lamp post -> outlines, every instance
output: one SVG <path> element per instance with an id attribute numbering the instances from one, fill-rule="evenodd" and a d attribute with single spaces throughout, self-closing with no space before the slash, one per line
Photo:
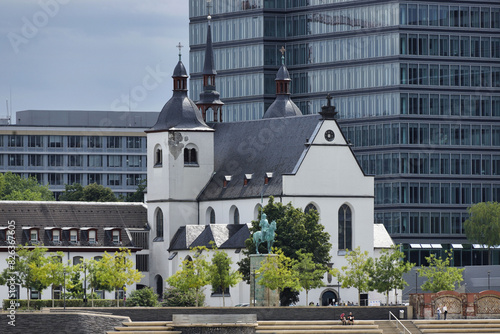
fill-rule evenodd
<path id="1" fill-rule="evenodd" d="M 253 305 L 255 308 L 256 304 L 256 289 L 255 291 L 256 287 L 256 274 L 255 269 L 252 275 L 253 275 Z"/>
<path id="2" fill-rule="evenodd" d="M 487 272 L 488 276 L 488 290 L 490 290 L 490 271 Z"/>
<path id="3" fill-rule="evenodd" d="M 64 299 L 64 311 L 66 308 L 66 268 L 63 269 L 64 277 L 64 291 L 63 289 L 64 293 L 63 297 Z"/>

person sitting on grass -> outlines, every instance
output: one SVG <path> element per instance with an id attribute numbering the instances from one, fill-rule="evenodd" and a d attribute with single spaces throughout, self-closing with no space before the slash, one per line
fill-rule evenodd
<path id="1" fill-rule="evenodd" d="M 345 313 L 341 313 L 340 318 L 340 319 L 342 323 L 342 325 L 346 325 L 347 323 L 346 316 L 345 318 Z"/>
<path id="2" fill-rule="evenodd" d="M 354 323 L 354 315 L 353 317 L 352 312 L 350 312 L 348 318 L 347 316 L 347 320 L 349 324 L 349 325 L 353 325 Z"/>

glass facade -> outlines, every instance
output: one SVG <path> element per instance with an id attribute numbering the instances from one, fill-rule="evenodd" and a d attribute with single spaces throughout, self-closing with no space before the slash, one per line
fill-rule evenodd
<path id="1" fill-rule="evenodd" d="M 410 260 L 419 264 L 429 253 L 452 249 L 451 244 L 464 246 L 456 250 L 456 265 L 482 264 L 483 249 L 472 247 L 465 237 L 463 223 L 467 217 L 467 206 L 482 201 L 500 201 L 500 88 L 500 3 L 491 0 L 462 2 L 380 1 L 306 0 L 252 0 L 239 2 L 213 1 L 212 16 L 215 65 L 218 72 L 216 84 L 224 104 L 223 121 L 237 121 L 261 118 L 265 110 L 275 99 L 275 76 L 280 64 L 280 46 L 286 47 L 286 64 L 292 79 L 291 87 L 292 97 L 304 114 L 317 113 L 325 103 L 325 96 L 330 92 L 339 113 L 339 122 L 365 173 L 375 175 L 375 222 L 384 224 L 396 242 L 403 244 Z M 191 97 L 197 101 L 201 88 L 201 72 L 203 65 L 207 10 L 203 1 L 190 0 L 190 39 Z M 434 244 L 437 239 L 442 248 L 430 249 L 409 246 Z M 500 264 L 500 256 L 495 255 L 493 260 Z"/>

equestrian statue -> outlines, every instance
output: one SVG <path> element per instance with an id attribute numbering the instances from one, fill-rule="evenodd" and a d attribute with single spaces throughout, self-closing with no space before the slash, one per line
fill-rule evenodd
<path id="1" fill-rule="evenodd" d="M 256 253 L 259 254 L 259 247 L 261 243 L 267 242 L 268 254 L 271 254 L 273 242 L 274 242 L 276 227 L 276 221 L 273 221 L 269 224 L 266 213 L 262 213 L 260 222 L 259 223 L 261 231 L 257 231 L 253 233 L 253 240 L 256 246 Z"/>

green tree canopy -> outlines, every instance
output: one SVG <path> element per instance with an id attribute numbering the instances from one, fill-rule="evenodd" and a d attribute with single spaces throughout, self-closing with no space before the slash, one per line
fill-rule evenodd
<path id="1" fill-rule="evenodd" d="M 403 279 L 403 275 L 411 270 L 414 265 L 403 260 L 405 256 L 398 245 L 394 245 L 389 249 L 382 249 L 380 258 L 374 258 L 374 264 L 370 269 L 370 281 L 372 288 L 381 293 L 386 293 L 386 304 L 389 304 L 389 291 L 393 289 L 403 289 L 408 283 Z"/>
<path id="2" fill-rule="evenodd" d="M 342 273 L 339 273 L 338 277 L 342 287 L 343 288 L 355 287 L 358 291 L 358 305 L 362 304 L 361 303 L 360 293 L 364 291 L 368 291 L 371 289 L 370 280 L 370 275 L 373 265 L 373 259 L 368 256 L 368 251 L 362 251 L 358 246 L 355 250 L 349 251 L 345 257 L 348 264 L 347 266 L 342 266 Z"/>
<path id="3" fill-rule="evenodd" d="M 70 185 L 69 184 L 65 184 L 65 189 L 58 199 L 61 201 L 82 201 L 83 195 L 83 186 L 78 183 L 74 183 Z"/>
<path id="4" fill-rule="evenodd" d="M 473 205 L 467 209 L 470 215 L 465 222 L 465 233 L 469 241 L 488 246 L 488 261 L 491 265 L 491 248 L 500 245 L 500 203 L 496 202 L 482 202 Z"/>
<path id="5" fill-rule="evenodd" d="M 59 252 L 55 253 L 51 253 L 46 256 L 40 258 L 40 261 L 33 262 L 29 263 L 29 269 L 36 280 L 42 284 L 47 287 L 51 285 L 54 287 L 59 286 L 64 284 L 64 271 L 70 269 L 69 266 L 64 264 L 62 259 L 64 255 L 63 252 Z M 52 306 L 54 307 L 54 289 L 52 289 Z"/>
<path id="6" fill-rule="evenodd" d="M 299 259 L 293 266 L 293 269 L 298 275 L 300 287 L 306 291 L 306 305 L 308 305 L 308 293 L 310 290 L 324 286 L 323 277 L 326 271 L 325 267 L 323 265 L 315 263 L 312 259 L 312 253 L 297 252 Z"/>
<path id="7" fill-rule="evenodd" d="M 196 253 L 190 258 L 184 260 L 181 265 L 181 270 L 176 271 L 174 275 L 171 276 L 166 280 L 169 285 L 179 289 L 179 290 L 187 292 L 191 290 L 195 290 L 196 303 L 196 307 L 198 307 L 200 301 L 198 297 L 203 288 L 210 283 L 210 264 L 207 260 L 206 255 L 202 253 L 209 250 L 205 247 L 195 247 L 191 250 Z"/>
<path id="8" fill-rule="evenodd" d="M 449 267 L 452 259 L 452 253 L 449 251 L 446 258 L 438 257 L 433 253 L 429 257 L 425 257 L 428 263 L 428 267 L 421 267 L 417 269 L 420 276 L 427 277 L 427 281 L 420 287 L 425 291 L 437 292 L 445 290 L 454 290 L 457 283 L 461 283 L 463 280 L 463 272 L 466 268 Z"/>
<path id="9" fill-rule="evenodd" d="M 41 266 L 45 261 L 45 257 L 47 252 L 47 248 L 41 247 L 35 247 L 31 249 L 18 244 L 15 254 L 16 258 L 14 263 L 8 263 L 12 260 L 7 257 L 7 268 L 3 270 L 0 276 L 0 284 L 2 285 L 15 283 L 20 285 L 28 290 L 28 309 L 29 307 L 30 288 L 40 292 L 47 288 L 48 286 L 47 282 L 41 281 L 36 272 L 32 271 L 34 267 Z"/>
<path id="10" fill-rule="evenodd" d="M 217 250 L 212 258 L 212 263 L 210 267 L 210 280 L 212 285 L 212 289 L 215 293 L 219 288 L 222 290 L 223 306 L 225 306 L 225 299 L 224 297 L 225 289 L 234 286 L 241 281 L 241 273 L 237 271 L 231 270 L 232 261 L 226 252 Z"/>
<path id="11" fill-rule="evenodd" d="M 158 305 L 158 295 L 154 292 L 153 288 L 148 287 L 144 287 L 144 288 L 137 290 L 132 291 L 129 295 L 127 299 L 127 306 L 134 306 L 153 307 Z"/>
<path id="12" fill-rule="evenodd" d="M 326 269 L 327 265 L 331 258 L 330 251 L 332 246 L 330 242 L 330 235 L 325 230 L 323 225 L 319 223 L 319 214 L 314 210 L 310 210 L 305 214 L 301 208 L 295 208 L 289 203 L 285 205 L 279 202 L 274 202 L 274 198 L 270 197 L 268 203 L 262 210 L 266 214 L 269 221 L 276 221 L 277 225 L 274 247 L 281 249 L 286 257 L 297 260 L 299 259 L 298 251 L 312 254 L 312 262 L 323 265 Z M 238 263 L 240 272 L 243 274 L 243 278 L 248 284 L 250 281 L 250 261 L 248 255 L 256 253 L 255 245 L 251 236 L 246 242 L 246 248 L 243 253 L 248 256 Z M 298 301 L 298 292 L 292 292 L 285 288 L 280 297 L 282 305 L 289 305 Z M 260 230 L 259 224 L 260 218 L 260 213 L 258 219 L 253 222 L 249 232 L 253 233 Z M 265 254 L 264 244 L 262 250 Z"/>
<path id="13" fill-rule="evenodd" d="M 25 178 L 7 171 L 4 175 L 0 173 L 0 200 L 33 201 L 54 201 L 54 194 L 49 190 L 48 185 L 40 185 L 35 177 Z"/>
<path id="14" fill-rule="evenodd" d="M 279 294 L 286 288 L 299 292 L 302 288 L 300 284 L 298 272 L 294 271 L 293 267 L 296 261 L 284 255 L 283 250 L 273 247 L 273 252 L 274 256 L 268 256 L 262 261 L 261 266 L 256 272 L 260 279 L 257 284 L 263 285 L 272 290 L 278 290 Z"/>
<path id="15" fill-rule="evenodd" d="M 98 282 L 103 282 L 106 286 L 111 287 L 116 291 L 120 289 L 126 290 L 126 285 L 130 285 L 139 282 L 143 276 L 135 267 L 134 262 L 128 259 L 131 255 L 130 249 L 125 248 L 120 248 L 120 251 L 115 252 L 114 255 L 105 252 L 101 260 L 96 263 L 96 274 Z M 119 306 L 119 300 L 117 297 L 117 306 Z"/>

